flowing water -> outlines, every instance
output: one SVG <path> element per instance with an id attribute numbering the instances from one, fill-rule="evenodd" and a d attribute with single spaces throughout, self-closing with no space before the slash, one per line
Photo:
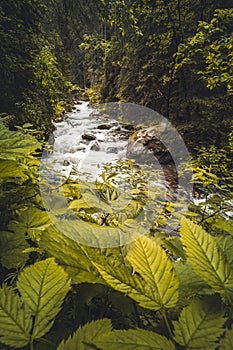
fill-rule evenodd
<path id="1" fill-rule="evenodd" d="M 68 113 L 65 120 L 56 124 L 56 130 L 54 133 L 53 153 L 50 157 L 51 162 L 67 176 L 75 169 L 79 173 L 79 177 L 93 181 L 96 177 L 100 167 L 103 162 L 108 162 L 126 157 L 127 145 L 127 135 L 128 131 L 121 126 L 118 122 L 107 118 L 98 114 L 95 109 L 88 107 L 89 102 L 83 102 L 74 106 L 73 112 Z"/>

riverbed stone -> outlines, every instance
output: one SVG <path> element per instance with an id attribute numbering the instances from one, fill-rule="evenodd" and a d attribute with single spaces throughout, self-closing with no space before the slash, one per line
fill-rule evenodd
<path id="1" fill-rule="evenodd" d="M 168 164 L 173 162 L 172 156 L 169 151 L 165 146 L 159 139 L 166 139 L 165 135 L 161 136 L 161 132 L 155 127 L 147 127 L 149 128 L 144 128 L 137 131 L 130 136 L 127 149 L 127 158 L 142 158 L 147 159 L 147 155 L 151 157 L 148 158 L 152 159 L 151 156 L 152 154 L 156 157 L 160 164 Z"/>
<path id="2" fill-rule="evenodd" d="M 110 154 L 109 153 L 117 154 L 118 152 L 118 148 L 116 147 L 108 147 L 106 151 L 106 153 Z"/>
<path id="3" fill-rule="evenodd" d="M 82 135 L 82 139 L 85 140 L 89 141 L 96 140 L 96 136 L 90 133 L 86 133 Z"/>
<path id="4" fill-rule="evenodd" d="M 100 149 L 100 147 L 97 141 L 96 141 L 91 145 L 90 149 L 93 151 L 99 151 Z"/>
<path id="5" fill-rule="evenodd" d="M 97 129 L 102 130 L 107 130 L 111 129 L 112 125 L 110 124 L 101 124 L 97 126 Z"/>
<path id="6" fill-rule="evenodd" d="M 130 136 L 128 143 L 127 152 L 127 157 L 129 158 L 136 159 L 137 163 L 146 164 L 153 164 L 157 161 L 159 163 L 167 181 L 168 185 L 174 188 L 177 186 L 177 180 L 178 182 L 176 167 L 173 160 L 171 153 L 161 141 L 162 140 L 167 143 L 170 147 L 172 149 L 173 142 L 170 131 L 162 131 L 157 127 L 148 127 L 139 130 Z"/>

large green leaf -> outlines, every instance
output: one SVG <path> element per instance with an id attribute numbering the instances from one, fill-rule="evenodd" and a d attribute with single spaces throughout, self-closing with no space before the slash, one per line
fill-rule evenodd
<path id="1" fill-rule="evenodd" d="M 192 265 L 194 269 L 194 271 L 200 275 L 216 292 L 223 293 L 233 288 L 233 270 L 231 266 L 227 260 L 224 254 L 219 248 L 214 238 L 198 225 L 193 223 L 189 220 L 183 217 L 181 227 L 181 240 L 185 248 L 188 258 Z"/>
<path id="2" fill-rule="evenodd" d="M 15 159 L 19 157 L 24 157 L 38 148 L 40 148 L 40 145 L 38 141 L 33 137 L 29 135 L 25 135 L 25 134 L 19 131 L 11 131 L 1 123 L 0 124 L 0 158 L 3 159 Z"/>
<path id="3" fill-rule="evenodd" d="M 1 233 L 0 231 L 0 260 L 3 265 L 8 268 L 14 268 L 19 265 L 23 265 L 26 261 L 28 257 L 28 254 L 23 253 L 23 249 L 24 250 L 29 247 L 24 235 L 20 233 L 15 233 L 2 231 Z"/>
<path id="4" fill-rule="evenodd" d="M 216 311 L 213 303 L 208 303 L 204 300 L 200 301 L 194 301 L 188 306 L 183 309 L 180 316 L 178 321 L 173 321 L 174 327 L 174 338 L 177 343 L 185 347 L 186 350 L 192 350 L 196 349 L 205 350 L 215 350 L 217 345 L 216 342 L 221 335 L 224 331 L 223 325 L 224 325 L 226 319 L 223 316 L 224 312 L 220 311 Z"/>
<path id="5" fill-rule="evenodd" d="M 127 256 L 127 258 L 130 262 L 133 267 L 143 278 L 147 284 L 149 284 L 154 291 L 154 294 L 158 304 L 161 308 L 163 307 L 170 308 L 175 306 L 177 302 L 178 298 L 179 281 L 177 277 L 174 269 L 171 262 L 166 254 L 158 244 L 151 239 L 145 236 L 141 236 L 140 238 L 136 240 Z"/>
<path id="6" fill-rule="evenodd" d="M 232 350 L 233 338 L 233 329 L 229 330 L 228 328 L 225 333 L 224 338 L 223 337 L 220 341 L 220 346 L 219 350 Z"/>
<path id="7" fill-rule="evenodd" d="M 21 184 L 28 179 L 28 177 L 23 171 L 23 167 L 21 167 L 19 163 L 13 160 L 0 160 L 0 178 L 5 180 L 8 178 L 18 178 L 14 181 L 16 182 L 20 184 Z"/>
<path id="8" fill-rule="evenodd" d="M 222 234 L 215 237 L 215 240 L 222 251 L 223 251 L 227 258 L 228 262 L 232 264 L 233 262 L 233 253 L 232 255 L 233 249 L 233 237 L 229 235 Z"/>
<path id="9" fill-rule="evenodd" d="M 55 257 L 64 268 L 69 275 L 72 279 L 72 283 L 79 283 L 88 282 L 93 283 L 102 282 L 96 270 L 93 265 L 90 257 L 88 253 L 91 252 L 92 248 L 82 247 L 78 242 L 74 241 L 67 237 L 54 227 L 51 226 L 44 231 L 41 238 L 40 245 L 43 248 L 50 254 Z"/>
<path id="10" fill-rule="evenodd" d="M 125 350 L 175 350 L 175 346 L 165 337 L 150 331 L 148 331 L 141 329 L 137 329 L 133 330 L 117 330 L 109 333 L 105 335 L 104 334 L 98 338 L 94 342 L 100 349 L 105 350 L 120 350 L 118 349 Z"/>
<path id="11" fill-rule="evenodd" d="M 136 301 L 141 306 L 149 309 L 156 310 L 160 309 L 160 305 L 157 299 L 157 293 L 141 279 L 123 264 L 121 267 L 113 267 L 107 264 L 102 265 L 94 264 L 103 278 L 112 288 L 127 295 Z"/>
<path id="12" fill-rule="evenodd" d="M 26 209 L 18 211 L 18 215 L 16 219 L 11 221 L 8 226 L 8 229 L 18 233 L 24 234 L 27 233 L 31 236 L 38 234 L 51 224 L 51 222 L 48 215 L 46 211 L 43 211 L 33 206 L 29 207 L 26 208 Z"/>
<path id="13" fill-rule="evenodd" d="M 178 306 L 181 307 L 187 306 L 191 299 L 192 298 L 199 296 L 199 297 L 203 295 L 212 295 L 214 292 L 212 288 L 197 274 L 194 271 L 191 264 L 187 261 L 179 261 L 174 264 L 174 267 L 176 271 L 178 277 L 180 281 L 179 296 Z"/>
<path id="14" fill-rule="evenodd" d="M 22 299 L 35 317 L 33 331 L 32 335 L 33 339 L 41 337 L 48 332 L 52 325 L 55 317 L 59 311 L 66 295 L 70 288 L 70 282 L 68 276 L 61 267 L 56 264 L 54 258 L 50 258 L 25 268 L 19 276 L 17 284 L 18 289 L 22 297 Z"/>
<path id="15" fill-rule="evenodd" d="M 110 332 L 112 328 L 110 319 L 102 319 L 100 320 L 94 321 L 86 324 L 82 327 L 79 327 L 72 337 L 71 337 L 66 341 L 62 341 L 58 347 L 57 350 L 69 350 L 73 349 L 82 350 L 88 350 L 93 349 L 92 345 L 96 338 L 97 338 L 103 334 L 108 333 Z"/>
<path id="16" fill-rule="evenodd" d="M 0 342 L 15 347 L 20 348 L 24 346 L 29 343 L 30 339 L 30 332 L 32 328 L 32 321 L 30 313 L 26 309 L 18 295 L 14 293 L 13 288 L 5 285 L 0 289 Z"/>

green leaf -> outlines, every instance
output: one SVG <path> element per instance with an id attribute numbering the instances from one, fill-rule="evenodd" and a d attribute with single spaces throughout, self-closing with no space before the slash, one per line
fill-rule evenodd
<path id="1" fill-rule="evenodd" d="M 233 228 L 232 221 L 230 220 L 228 220 L 224 218 L 216 218 L 216 219 L 213 225 L 214 229 L 222 230 L 220 231 L 222 232 L 224 231 L 230 234 L 231 235 L 233 235 Z"/>
<path id="2" fill-rule="evenodd" d="M 185 248 L 188 258 L 192 265 L 195 272 L 201 276 L 215 291 L 221 293 L 225 293 L 228 289 L 231 291 L 233 284 L 233 270 L 231 267 L 222 251 L 219 248 L 214 238 L 198 225 L 194 224 L 189 220 L 183 217 L 181 225 L 181 240 Z"/>
<path id="3" fill-rule="evenodd" d="M 72 279 L 72 283 L 81 283 L 86 282 L 95 283 L 100 282 L 101 284 L 101 279 L 99 278 L 98 273 L 94 267 L 90 258 L 87 252 L 88 248 L 81 246 L 78 242 L 74 241 L 67 237 L 54 227 L 51 226 L 44 231 L 40 243 L 40 247 L 44 248 L 47 252 L 56 258 L 66 271 Z M 90 251 L 93 248 L 89 248 Z"/>
<path id="4" fill-rule="evenodd" d="M 233 237 L 231 236 L 222 234 L 222 235 L 215 236 L 215 240 L 220 248 L 224 253 L 226 256 L 228 262 L 232 264 L 233 264 L 233 253 L 232 255 L 233 249 Z"/>
<path id="5" fill-rule="evenodd" d="M 15 159 L 19 157 L 26 156 L 32 152 L 36 150 L 35 149 L 40 147 L 40 144 L 32 137 L 28 135 L 23 134 L 20 132 L 14 132 L 10 131 L 6 128 L 5 127 L 6 132 L 3 131 L 3 127 L 0 130 L 0 145 L 1 159 Z M 2 136 L 3 132 L 6 135 Z"/>
<path id="6" fill-rule="evenodd" d="M 48 215 L 46 211 L 43 211 L 33 206 L 31 207 L 27 207 L 25 211 L 25 209 L 18 211 L 18 215 L 16 219 L 11 221 L 8 226 L 8 229 L 18 233 L 24 234 L 27 233 L 31 236 L 35 235 L 36 233 L 40 233 L 47 227 L 51 224 L 51 222 Z"/>
<path id="7" fill-rule="evenodd" d="M 41 337 L 48 332 L 54 323 L 54 319 L 61 307 L 63 301 L 70 288 L 70 282 L 67 275 L 62 268 L 55 263 L 54 258 L 50 258 L 25 268 L 19 276 L 17 284 L 18 289 L 22 297 L 22 299 L 31 311 L 35 318 L 32 336 L 35 339 Z"/>
<path id="8" fill-rule="evenodd" d="M 30 332 L 32 328 L 32 321 L 30 313 L 26 309 L 18 295 L 14 293 L 13 288 L 5 285 L 0 289 L 0 341 L 5 344 L 15 347 L 20 348 L 28 344 L 30 340 Z"/>
<path id="9" fill-rule="evenodd" d="M 113 267 L 107 264 L 102 265 L 104 266 L 98 264 L 94 264 L 104 280 L 113 288 L 118 291 L 127 295 L 131 298 L 138 302 L 140 306 L 144 307 L 149 309 L 156 310 L 160 309 L 160 304 L 158 303 L 157 296 L 153 289 L 146 285 L 144 281 L 140 278 L 124 265 L 120 267 Z"/>
<path id="10" fill-rule="evenodd" d="M 170 342 L 167 338 L 163 336 L 150 331 L 148 331 L 141 329 L 137 329 L 133 330 L 132 329 L 128 330 L 117 330 L 105 335 L 100 336 L 93 343 L 103 350 L 120 350 L 118 349 L 125 350 L 175 350 L 174 344 Z"/>
<path id="11" fill-rule="evenodd" d="M 185 347 L 186 350 L 198 349 L 205 350 L 215 350 L 217 345 L 217 341 L 218 339 L 224 331 L 223 325 L 224 325 L 226 319 L 223 316 L 224 312 L 216 310 L 213 304 L 204 300 L 200 301 L 194 301 L 188 306 L 183 309 L 180 316 L 178 321 L 173 321 L 174 327 L 174 338 L 177 343 Z"/>
<path id="12" fill-rule="evenodd" d="M 1 179 L 14 178 L 20 178 L 20 180 L 18 180 L 18 182 L 20 181 L 21 184 L 28 179 L 28 176 L 26 176 L 19 164 L 19 163 L 13 160 L 0 160 L 0 173 Z"/>
<path id="13" fill-rule="evenodd" d="M 24 235 L 20 233 L 5 232 L 1 231 L 3 232 L 0 232 L 0 260 L 3 265 L 9 269 L 14 268 L 19 265 L 22 265 L 27 261 L 28 255 L 23 253 L 24 250 L 29 247 L 27 242 L 25 239 Z"/>
<path id="14" fill-rule="evenodd" d="M 0 126 L 0 154 L 1 154 L 0 158 L 3 159 L 15 159 L 19 157 L 24 157 L 38 148 L 40 148 L 40 145 L 38 141 L 33 137 L 29 135 L 25 135 L 25 134 L 19 131 L 11 131 L 1 123 Z"/>
<path id="15" fill-rule="evenodd" d="M 180 288 L 178 305 L 181 307 L 187 306 L 191 299 L 198 296 L 206 295 L 210 295 L 214 293 L 213 289 L 197 274 L 193 271 L 192 265 L 189 262 L 185 261 L 175 262 L 174 267 L 175 269 L 178 277 L 180 281 Z"/>
<path id="16" fill-rule="evenodd" d="M 141 236 L 140 238 L 136 240 L 130 252 L 128 253 L 127 258 L 135 270 L 142 276 L 146 283 L 150 285 L 153 290 L 158 304 L 161 308 L 163 307 L 170 308 L 175 306 L 177 302 L 178 298 L 179 281 L 177 277 L 174 269 L 171 262 L 166 254 L 158 244 L 151 239 L 145 236 Z"/>
<path id="17" fill-rule="evenodd" d="M 94 340 L 103 334 L 110 332 L 112 328 L 110 319 L 100 319 L 102 320 L 93 321 L 84 325 L 83 327 L 79 327 L 72 337 L 71 337 L 66 341 L 62 341 L 58 347 L 57 350 L 71 350 L 69 349 L 86 350 L 93 349 L 93 348 L 90 344 L 94 342 Z"/>
<path id="18" fill-rule="evenodd" d="M 224 338 L 223 337 L 220 341 L 220 346 L 219 350 L 232 350 L 233 338 L 233 329 L 229 330 L 228 328 L 225 333 Z"/>

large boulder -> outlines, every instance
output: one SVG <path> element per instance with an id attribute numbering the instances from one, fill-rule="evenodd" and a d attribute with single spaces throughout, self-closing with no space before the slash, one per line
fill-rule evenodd
<path id="1" fill-rule="evenodd" d="M 172 146 L 175 147 L 174 140 L 169 132 L 165 130 L 161 131 L 158 127 L 149 127 L 141 129 L 132 134 L 128 141 L 127 154 L 127 158 L 135 159 L 138 164 L 153 164 L 160 163 L 158 169 L 162 170 L 165 177 L 167 183 L 169 187 L 176 188 L 178 181 L 178 177 L 175 164 L 169 149 L 173 150 Z"/>
<path id="2" fill-rule="evenodd" d="M 153 161 L 152 154 L 160 164 L 165 165 L 173 163 L 173 160 L 169 150 L 166 147 L 161 140 L 166 140 L 168 137 L 165 130 L 162 134 L 157 127 L 146 127 L 148 128 L 141 129 L 135 132 L 129 139 L 127 150 L 127 157 L 136 159 L 140 162 L 142 161 L 146 163 Z"/>

